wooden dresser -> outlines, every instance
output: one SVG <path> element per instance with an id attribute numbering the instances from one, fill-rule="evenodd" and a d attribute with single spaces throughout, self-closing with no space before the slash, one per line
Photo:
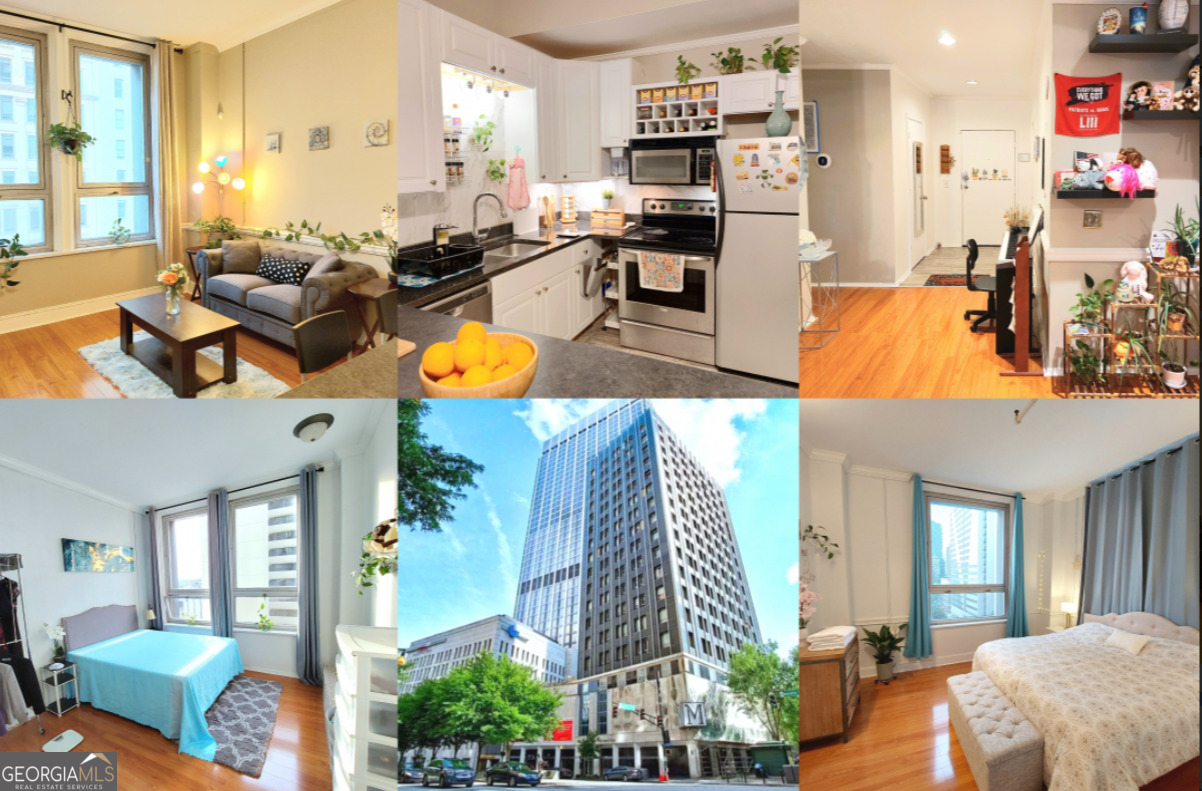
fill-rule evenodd
<path id="1" fill-rule="evenodd" d="M 803 640 L 799 655 L 800 664 L 799 679 L 800 729 L 799 741 L 803 743 L 840 734 L 846 744 L 854 713 L 860 700 L 859 685 L 859 649 L 857 635 L 843 650 L 809 651 Z"/>

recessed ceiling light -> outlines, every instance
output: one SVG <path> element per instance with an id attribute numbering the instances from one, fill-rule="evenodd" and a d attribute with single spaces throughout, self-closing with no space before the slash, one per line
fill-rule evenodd
<path id="1" fill-rule="evenodd" d="M 943 30 L 938 40 L 942 44 L 946 46 L 953 45 L 956 41 L 954 37 L 947 31 Z"/>
<path id="2" fill-rule="evenodd" d="M 979 81 L 973 80 L 969 80 L 965 82 L 967 83 L 965 84 L 972 85 L 977 85 Z"/>

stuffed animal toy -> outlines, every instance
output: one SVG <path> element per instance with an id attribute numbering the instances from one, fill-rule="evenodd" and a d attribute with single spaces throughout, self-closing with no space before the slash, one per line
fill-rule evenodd
<path id="1" fill-rule="evenodd" d="M 1157 169 L 1150 160 L 1146 160 L 1140 152 L 1133 148 L 1123 148 L 1118 153 L 1116 162 L 1127 164 L 1136 169 L 1139 177 L 1139 189 L 1157 190 L 1159 178 Z"/>
<path id="2" fill-rule="evenodd" d="M 1122 196 L 1134 199 L 1140 188 L 1140 178 L 1136 169 L 1124 162 L 1119 161 L 1114 163 L 1106 173 L 1104 179 L 1106 187 L 1114 191 L 1119 191 Z"/>
<path id="3" fill-rule="evenodd" d="M 1187 85 L 1181 90 L 1176 92 L 1173 105 L 1175 109 L 1197 112 L 1199 108 L 1199 88 L 1196 82 Z M 1197 71 L 1196 66 L 1193 72 Z"/>
<path id="4" fill-rule="evenodd" d="M 1095 169 L 1091 169 L 1079 173 L 1074 177 L 1072 189 L 1103 189 L 1105 186 L 1105 179 L 1106 175 L 1103 171 Z"/>
<path id="5" fill-rule="evenodd" d="M 1146 267 L 1140 261 L 1129 261 L 1122 266 L 1120 271 L 1123 284 L 1127 285 L 1136 299 L 1146 302 L 1151 302 L 1154 298 L 1152 294 L 1148 292 L 1148 273 Z"/>
<path id="6" fill-rule="evenodd" d="M 1150 82 L 1146 81 L 1137 81 L 1130 86 L 1128 95 L 1123 107 L 1127 111 L 1139 109 L 1147 109 L 1151 101 L 1152 86 Z"/>

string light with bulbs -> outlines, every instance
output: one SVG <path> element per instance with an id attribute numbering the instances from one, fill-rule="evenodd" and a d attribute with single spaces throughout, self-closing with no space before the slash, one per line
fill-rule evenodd
<path id="1" fill-rule="evenodd" d="M 245 180 L 240 177 L 232 177 L 225 169 L 229 159 L 225 154 L 215 158 L 214 162 L 216 170 L 206 161 L 200 162 L 197 169 L 200 174 L 209 177 L 193 183 L 192 188 L 193 192 L 198 195 L 202 194 L 209 185 L 216 184 L 218 189 L 219 204 L 222 200 L 225 186 L 229 186 L 238 191 L 244 190 L 246 186 Z"/>

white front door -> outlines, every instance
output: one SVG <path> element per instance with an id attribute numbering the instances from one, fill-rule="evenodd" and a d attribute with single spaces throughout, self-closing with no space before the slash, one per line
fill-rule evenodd
<path id="1" fill-rule="evenodd" d="M 909 269 L 916 265 L 927 252 L 925 242 L 927 196 L 925 192 L 926 173 L 929 166 L 924 145 L 925 135 L 925 124 L 918 119 L 907 117 L 907 124 L 910 160 L 908 165 L 910 176 L 910 231 L 908 239 L 909 253 Z"/>
<path id="2" fill-rule="evenodd" d="M 979 245 L 999 245 L 1005 233 L 1004 213 L 1015 204 L 1015 132 L 1011 130 L 961 130 L 961 155 L 958 163 L 961 168 L 962 210 L 962 243 L 974 238 Z"/>

